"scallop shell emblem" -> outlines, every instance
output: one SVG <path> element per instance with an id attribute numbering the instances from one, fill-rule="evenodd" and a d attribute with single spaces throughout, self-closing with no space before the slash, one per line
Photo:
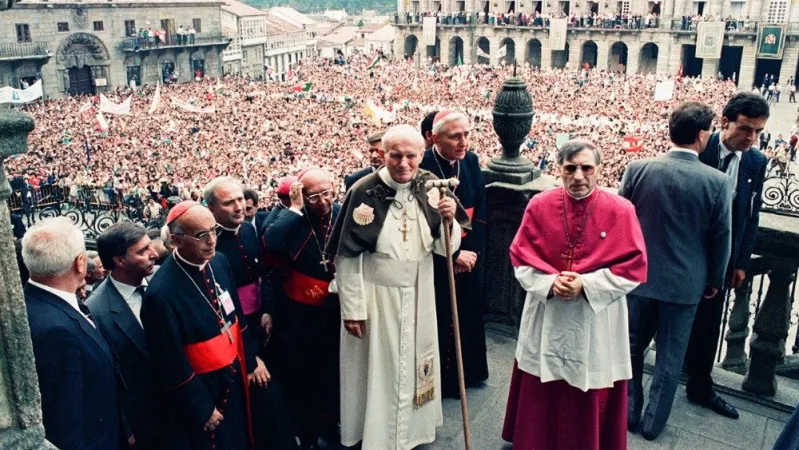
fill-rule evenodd
<path id="1" fill-rule="evenodd" d="M 427 201 L 430 206 L 434 208 L 438 208 L 438 206 L 440 199 L 440 193 L 439 189 L 434 187 L 427 191 Z"/>
<path id="2" fill-rule="evenodd" d="M 370 224 L 374 221 L 375 217 L 373 208 L 369 206 L 362 202 L 358 207 L 353 210 L 353 220 L 358 224 L 363 226 Z"/>

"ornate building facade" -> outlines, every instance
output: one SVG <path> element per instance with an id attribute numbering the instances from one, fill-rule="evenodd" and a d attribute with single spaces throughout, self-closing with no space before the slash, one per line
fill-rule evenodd
<path id="1" fill-rule="evenodd" d="M 222 35 L 220 9 L 223 2 L 216 0 L 128 0 L 124 2 L 91 0 L 27 0 L 0 14 L 0 86 L 21 87 L 35 79 L 41 79 L 45 98 L 54 98 L 73 93 L 92 93 L 110 90 L 118 86 L 128 86 L 133 79 L 137 85 L 150 84 L 169 79 L 174 73 L 177 82 L 192 81 L 197 73 L 215 78 L 222 74 L 222 52 L 231 40 Z M 191 29 L 195 30 L 193 35 L 180 33 Z M 146 30 L 150 37 L 143 37 Z M 161 37 L 155 38 L 156 31 Z"/>
<path id="2" fill-rule="evenodd" d="M 496 63 L 502 48 L 506 62 L 516 61 L 538 67 L 577 67 L 585 63 L 598 69 L 634 73 L 677 74 L 681 67 L 685 75 L 716 76 L 719 72 L 725 77 L 733 77 L 742 89 L 760 84 L 767 73 L 784 83 L 791 77 L 797 79 L 799 54 L 799 4 L 785 0 L 712 0 L 708 1 L 670 0 L 593 1 L 579 0 L 563 1 L 397 0 L 395 55 L 432 57 L 450 65 L 456 64 L 459 58 L 465 63 Z M 565 50 L 551 50 L 548 26 L 534 24 L 514 25 L 519 14 L 529 16 L 535 14 L 545 18 L 560 15 L 583 17 L 598 15 L 600 20 L 610 20 L 609 26 L 568 26 Z M 720 59 L 701 59 L 696 57 L 698 15 L 726 23 Z M 778 56 L 763 57 L 758 51 L 759 31 L 773 24 L 784 25 L 784 43 Z M 423 17 L 425 12 L 439 16 L 434 46 L 423 45 Z M 642 18 L 635 26 L 616 25 L 613 21 L 617 14 Z M 509 24 L 499 24 L 499 17 L 514 17 Z M 655 18 L 653 27 L 639 26 Z"/>

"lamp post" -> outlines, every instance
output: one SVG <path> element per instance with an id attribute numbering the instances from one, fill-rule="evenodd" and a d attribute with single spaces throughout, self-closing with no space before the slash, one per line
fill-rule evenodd
<path id="1" fill-rule="evenodd" d="M 521 185 L 532 181 L 540 175 L 540 171 L 531 162 L 528 158 L 520 155 L 520 147 L 524 142 L 531 128 L 534 111 L 532 98 L 527 89 L 527 84 L 521 79 L 516 77 L 516 64 L 514 60 L 514 75 L 507 79 L 496 99 L 493 111 L 493 126 L 502 146 L 502 156 L 492 159 L 484 173 L 486 183 L 497 181 Z"/>

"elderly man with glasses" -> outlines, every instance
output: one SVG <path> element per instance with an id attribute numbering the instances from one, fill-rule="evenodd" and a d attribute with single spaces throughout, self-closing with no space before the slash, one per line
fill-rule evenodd
<path id="1" fill-rule="evenodd" d="M 590 142 L 572 139 L 561 146 L 558 157 L 563 187 L 538 194 L 531 199 L 509 251 L 516 277 L 527 294 L 524 306 L 502 438 L 513 443 L 514 450 L 551 449 L 625 449 L 627 444 L 626 416 L 627 382 L 633 375 L 627 336 L 627 293 L 647 279 L 647 257 L 642 231 L 633 205 L 627 200 L 595 185 L 602 167 L 600 151 Z"/>
<path id="2" fill-rule="evenodd" d="M 282 288 L 276 287 L 272 338 L 278 354 L 275 360 L 274 373 L 283 383 L 285 398 L 303 448 L 316 448 L 319 437 L 325 437 L 332 445 L 338 442 L 338 428 L 339 330 L 341 321 L 337 296 L 330 293 L 329 286 L 333 278 L 333 263 L 323 252 L 341 206 L 334 204 L 333 179 L 327 171 L 313 167 L 300 173 L 290 189 L 290 208 L 282 210 L 264 232 L 263 243 L 267 252 L 287 263 L 287 276 Z"/>
<path id="3" fill-rule="evenodd" d="M 215 251 L 217 222 L 210 211 L 194 201 L 185 201 L 176 205 L 168 214 L 167 223 L 175 249 L 150 282 L 142 303 L 140 316 L 157 386 L 163 391 L 170 409 L 167 413 L 180 423 L 173 430 L 186 440 L 173 448 L 212 449 L 243 449 L 252 447 L 252 431 L 248 391 L 251 383 L 261 387 L 266 386 L 269 376 L 263 363 L 256 355 L 257 348 L 249 333 L 236 286 L 235 276 L 225 256 Z"/>

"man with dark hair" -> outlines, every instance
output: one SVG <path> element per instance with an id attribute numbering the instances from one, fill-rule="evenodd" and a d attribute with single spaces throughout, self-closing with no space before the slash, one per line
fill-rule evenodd
<path id="1" fill-rule="evenodd" d="M 251 223 L 255 228 L 257 234 L 261 228 L 265 219 L 270 214 L 266 211 L 259 210 L 259 197 L 256 191 L 250 188 L 244 188 L 243 192 L 245 201 L 245 222 Z"/>
<path id="2" fill-rule="evenodd" d="M 706 149 L 699 158 L 703 163 L 726 174 L 732 185 L 732 248 L 724 280 L 716 295 L 699 303 L 685 359 L 688 381 L 686 388 L 688 399 L 721 415 L 737 419 L 739 415 L 737 410 L 714 392 L 711 375 L 719 337 L 722 316 L 727 290 L 739 288 L 745 280 L 757 233 L 765 174 L 768 161 L 767 157 L 755 148 L 759 136 L 764 129 L 770 113 L 768 104 L 761 96 L 746 92 L 734 95 L 722 111 L 721 130 L 711 136 Z"/>
<path id="3" fill-rule="evenodd" d="M 152 369 L 144 338 L 144 332 L 140 318 L 140 312 L 148 277 L 153 273 L 157 255 L 145 228 L 131 222 L 119 222 L 106 229 L 97 239 L 98 254 L 104 265 L 111 273 L 95 290 L 86 302 L 91 311 L 99 329 L 112 349 L 126 387 L 121 393 L 122 408 L 125 414 L 124 428 L 128 442 L 136 448 L 157 449 L 167 449 L 172 447 L 168 438 L 170 429 L 166 422 L 168 418 L 163 414 L 163 407 L 152 378 Z"/>
<path id="4" fill-rule="evenodd" d="M 436 110 L 429 113 L 424 117 L 420 125 L 420 128 L 422 136 L 425 140 L 425 149 L 429 149 L 433 146 L 433 142 L 432 138 L 433 132 L 433 124 L 435 116 L 440 112 Z"/>
<path id="5" fill-rule="evenodd" d="M 348 191 L 358 180 L 375 171 L 384 163 L 384 153 L 382 141 L 383 136 L 383 132 L 368 135 L 367 140 L 368 146 L 369 144 L 368 152 L 370 160 L 370 166 L 363 169 L 350 175 L 345 177 L 345 189 Z"/>
<path id="6" fill-rule="evenodd" d="M 647 280 L 627 296 L 629 312 L 629 339 L 633 380 L 628 386 L 628 430 L 636 431 L 641 421 L 641 431 L 646 439 L 653 440 L 661 433 L 670 414 L 697 305 L 704 298 L 711 298 L 722 288 L 725 268 L 730 252 L 731 187 L 727 177 L 701 163 L 698 156 L 706 147 L 714 114 L 711 108 L 701 103 L 687 102 L 674 109 L 670 119 L 670 134 L 674 147 L 664 156 L 633 162 L 627 167 L 618 192 L 633 203 L 642 228 L 649 260 Z M 655 370 L 650 391 L 649 402 L 642 420 L 643 398 L 642 376 L 644 352 L 655 335 L 657 347 Z"/>

